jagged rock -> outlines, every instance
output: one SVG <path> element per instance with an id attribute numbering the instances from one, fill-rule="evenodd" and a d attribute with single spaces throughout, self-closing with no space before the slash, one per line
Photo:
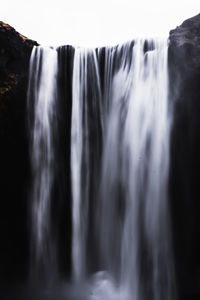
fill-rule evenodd
<path id="1" fill-rule="evenodd" d="M 0 21 L 0 96 L 1 96 L 10 91 L 13 87 L 17 85 L 22 77 L 27 76 L 30 54 L 32 49 L 34 45 L 38 45 L 37 42 L 31 40 L 22 35 L 15 31 L 15 29 L 8 25 Z"/>
<path id="2" fill-rule="evenodd" d="M 169 41 L 170 39 L 169 53 L 170 57 L 173 61 L 176 67 L 179 67 L 181 71 L 190 73 L 191 71 L 194 75 L 194 72 L 200 73 L 200 14 L 186 20 L 179 26 L 175 29 L 170 31 Z"/>

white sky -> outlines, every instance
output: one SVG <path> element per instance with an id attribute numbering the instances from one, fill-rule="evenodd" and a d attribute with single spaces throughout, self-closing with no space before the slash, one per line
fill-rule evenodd
<path id="1" fill-rule="evenodd" d="M 1 2 L 0 11 L 0 20 L 10 24 L 19 32 L 41 44 L 48 45 L 53 45 L 70 44 L 82 46 L 95 46 L 110 45 L 122 42 L 141 36 L 168 36 L 169 30 L 174 28 L 179 25 L 186 19 L 200 13 L 200 0 L 108 0 L 37 0 L 6 0 Z"/>

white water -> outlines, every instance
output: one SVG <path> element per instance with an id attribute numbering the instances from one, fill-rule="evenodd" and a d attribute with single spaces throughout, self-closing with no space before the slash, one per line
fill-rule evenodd
<path id="1" fill-rule="evenodd" d="M 148 41 L 137 39 L 133 48 L 132 42 L 118 48 L 105 48 L 104 90 L 102 92 L 102 102 L 103 120 L 95 134 L 103 133 L 102 144 L 103 142 L 101 166 L 94 175 L 98 184 L 95 188 L 94 198 L 86 201 L 84 192 L 80 189 L 83 178 L 87 177 L 88 181 L 83 189 L 87 189 L 90 183 L 89 170 L 90 166 L 84 156 L 84 150 L 88 156 L 89 150 L 83 148 L 83 138 L 87 147 L 93 147 L 87 143 L 91 128 L 84 129 L 82 117 L 84 113 L 83 106 L 86 100 L 89 105 L 93 105 L 93 98 L 85 89 L 89 76 L 91 62 L 83 64 L 91 55 L 91 51 L 84 49 L 75 49 L 75 55 L 73 81 L 72 138 L 71 150 L 72 154 L 71 168 L 72 172 L 73 202 L 73 266 L 75 280 L 84 281 L 90 273 L 86 257 L 90 256 L 94 251 L 92 244 L 96 244 L 93 262 L 97 270 L 103 270 L 95 276 L 91 288 L 91 299 L 119 300 L 136 300 L 140 299 L 169 300 L 174 299 L 174 280 L 168 207 L 168 197 L 169 139 L 171 122 L 168 95 L 167 50 L 167 41 L 159 40 Z M 93 229 L 94 236 L 88 239 L 90 228 L 88 208 L 92 204 Z M 145 42 L 152 50 L 144 53 Z M 93 52 L 92 63 L 96 65 L 96 57 Z M 98 77 L 98 71 L 96 67 L 93 76 Z M 80 167 L 85 163 L 85 173 Z M 91 116 L 86 116 L 86 124 Z"/>
<path id="2" fill-rule="evenodd" d="M 38 47 L 34 47 L 31 55 L 30 64 L 30 70 L 28 94 L 28 109 L 30 116 L 29 121 L 31 138 L 30 149 L 32 176 L 31 193 L 30 197 L 31 203 L 31 227 L 32 233 L 31 240 L 32 270 L 33 274 L 37 270 L 34 276 L 43 275 L 48 276 L 49 270 L 54 269 L 55 265 L 56 256 L 51 228 L 51 220 L 50 216 L 51 198 L 52 187 L 54 175 L 54 156 L 53 133 L 55 113 L 55 104 L 57 89 L 57 73 L 58 69 L 57 54 L 56 50 L 50 48 Z"/>
<path id="3" fill-rule="evenodd" d="M 67 170 L 71 175 L 72 205 L 72 278 L 79 290 L 84 290 L 84 299 L 99 300 L 174 300 L 174 277 L 168 199 L 169 146 L 171 118 L 168 95 L 167 40 L 148 40 L 139 39 L 134 42 L 111 48 L 97 49 L 75 48 L 73 65 L 71 133 L 71 170 Z M 57 271 L 56 252 L 57 247 L 55 240 L 51 214 L 52 208 L 52 193 L 54 183 L 56 159 L 55 155 L 56 115 L 56 101 L 60 101 L 57 96 L 58 62 L 58 51 L 50 48 L 35 47 L 31 55 L 28 100 L 31 139 L 30 148 L 32 173 L 31 206 L 32 238 L 31 242 L 32 258 L 32 267 L 37 275 L 53 277 Z"/>
<path id="4" fill-rule="evenodd" d="M 98 112 L 101 102 L 100 85 L 96 55 L 94 50 L 92 50 L 77 48 L 75 52 L 73 75 L 73 97 L 72 114 L 71 137 L 71 169 L 72 179 L 73 215 L 73 235 L 72 254 L 73 274 L 75 279 L 78 280 L 85 278 L 86 272 L 86 243 L 88 228 L 88 218 L 90 185 L 92 184 L 91 172 L 90 167 L 93 168 L 89 161 L 91 160 L 89 147 L 91 147 L 90 138 L 89 109 L 89 105 L 94 106 L 95 111 L 94 114 Z M 94 103 L 90 103 L 88 97 L 89 93 L 91 98 L 89 99 Z"/>

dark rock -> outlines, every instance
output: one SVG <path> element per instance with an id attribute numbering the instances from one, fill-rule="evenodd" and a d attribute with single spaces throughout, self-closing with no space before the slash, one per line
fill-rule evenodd
<path id="1" fill-rule="evenodd" d="M 181 26 L 179 26 L 175 29 L 170 31 L 170 35 L 169 37 L 170 43 L 169 50 L 169 54 L 175 65 L 181 69 L 181 71 L 190 73 L 194 74 L 194 72 L 200 72 L 200 14 L 197 15 L 183 22 Z"/>
<path id="2" fill-rule="evenodd" d="M 0 21 L 0 96 L 4 95 L 8 91 L 18 84 L 21 78 L 27 76 L 27 74 L 29 63 L 30 54 L 32 49 L 34 45 L 38 45 L 37 42 L 31 40 L 22 35 L 15 31 L 15 29 L 8 25 Z"/>
<path id="3" fill-rule="evenodd" d="M 12 27 L 0 21 L 0 146 L 0 176 L 1 180 L 0 199 L 0 234 L 1 238 L 0 257 L 0 279 L 5 280 L 11 278 L 20 278 L 25 274 L 28 263 L 27 220 L 26 187 L 27 182 L 28 166 L 29 167 L 26 125 L 26 99 L 28 76 L 29 59 L 33 46 L 38 44 L 16 32 Z"/>
<path id="4" fill-rule="evenodd" d="M 174 121 L 172 129 L 171 144 L 171 160 L 170 183 L 171 205 L 173 227 L 176 271 L 177 275 L 178 291 L 181 299 L 200 299 L 200 217 L 200 154 L 200 58 L 200 14 L 183 22 L 183 24 L 170 32 L 169 57 L 170 84 L 171 98 L 174 104 Z"/>

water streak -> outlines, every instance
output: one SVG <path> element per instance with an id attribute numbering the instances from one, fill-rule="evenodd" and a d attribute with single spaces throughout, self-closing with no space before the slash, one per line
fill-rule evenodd
<path id="1" fill-rule="evenodd" d="M 28 95 L 29 127 L 31 136 L 30 149 L 32 176 L 31 195 L 31 228 L 32 232 L 31 241 L 31 263 L 34 276 L 45 275 L 51 276 L 49 270 L 54 269 L 56 264 L 56 256 L 51 225 L 51 195 L 54 176 L 54 152 L 55 148 L 53 142 L 53 133 L 55 126 L 55 113 L 56 115 L 55 105 L 57 89 L 57 73 L 58 69 L 57 60 L 57 53 L 55 49 L 40 47 L 34 47 L 31 56 Z"/>
<path id="2" fill-rule="evenodd" d="M 71 145 L 71 169 L 67 171 L 71 177 L 72 201 L 72 277 L 78 286 L 89 286 L 87 299 L 122 300 L 175 300 L 173 263 L 168 196 L 169 153 L 171 118 L 170 102 L 168 98 L 168 74 L 167 57 L 168 49 L 167 40 L 151 39 L 152 40 L 139 39 L 116 47 L 95 49 L 75 48 L 73 65 L 72 86 Z M 35 46 L 31 55 L 28 100 L 31 140 L 32 192 L 31 218 L 32 222 L 32 263 L 39 273 L 56 274 L 56 248 L 51 213 L 52 192 L 54 183 L 56 159 L 55 150 L 55 134 L 59 140 L 56 129 L 57 92 L 64 98 L 62 91 L 57 91 L 58 61 L 57 50 Z M 60 82 L 59 89 L 63 88 Z"/>
<path id="3" fill-rule="evenodd" d="M 174 277 L 171 247 L 168 195 L 169 138 L 170 134 L 171 120 L 168 97 L 167 40 L 147 40 L 139 39 L 134 42 L 112 48 L 105 48 L 104 53 L 105 59 L 102 98 L 103 123 L 100 128 L 103 133 L 101 157 L 101 168 L 94 172 L 93 176 L 98 185 L 95 190 L 95 198 L 86 200 L 84 193 L 81 189 L 81 179 L 91 170 L 88 161 L 82 156 L 85 150 L 87 154 L 93 146 L 88 144 L 86 149 L 82 143 L 83 139 L 89 136 L 93 126 L 83 128 L 82 117 L 84 113 L 82 96 L 92 105 L 93 97 L 86 93 L 85 85 L 90 75 L 90 64 L 96 62 L 96 56 L 93 54 L 93 62 L 89 61 L 83 65 L 82 59 L 76 60 L 79 50 L 75 49 L 74 78 L 73 90 L 72 133 L 76 123 L 80 125 L 76 127 L 76 140 L 72 141 L 72 154 L 76 153 L 76 158 L 72 159 L 71 166 L 74 177 L 72 184 L 74 190 L 73 199 L 73 224 L 74 228 L 73 245 L 73 266 L 77 273 L 81 274 L 80 267 L 84 265 L 84 274 L 82 280 L 90 273 L 89 264 L 86 257 L 95 250 L 95 257 L 90 258 L 96 271 L 105 270 L 97 274 L 94 281 L 91 299 L 141 299 L 169 300 L 174 298 Z M 81 171 L 83 160 L 85 161 L 85 174 Z M 92 237 L 90 233 L 90 224 L 94 225 Z M 92 213 L 89 217 L 88 211 L 92 206 Z M 90 184 L 90 177 L 87 182 L 84 188 Z M 97 56 L 101 55 L 101 51 L 97 51 Z M 81 77 L 83 71 L 85 75 Z"/>
<path id="4" fill-rule="evenodd" d="M 72 116 L 71 139 L 71 163 L 72 185 L 73 207 L 73 243 L 72 247 L 73 251 L 72 257 L 73 267 L 73 275 L 76 280 L 83 280 L 88 272 L 87 267 L 87 237 L 89 229 L 89 213 L 90 200 L 96 184 L 95 177 L 97 173 L 97 169 L 101 138 L 101 128 L 98 130 L 101 123 L 101 98 L 99 74 L 95 50 L 81 48 L 77 48 L 75 51 L 73 77 L 73 93 Z"/>

